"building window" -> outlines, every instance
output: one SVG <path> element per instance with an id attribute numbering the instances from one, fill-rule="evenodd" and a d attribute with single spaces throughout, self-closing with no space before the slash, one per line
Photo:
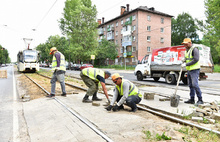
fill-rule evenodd
<path id="1" fill-rule="evenodd" d="M 132 31 L 135 31 L 136 30 L 136 26 L 135 25 L 132 27 Z"/>
<path id="2" fill-rule="evenodd" d="M 151 47 L 147 47 L 147 52 L 151 52 Z"/>
<path id="3" fill-rule="evenodd" d="M 123 46 L 120 51 L 120 53 L 123 53 Z"/>
<path id="4" fill-rule="evenodd" d="M 151 31 L 151 26 L 147 26 L 147 31 Z"/>
<path id="5" fill-rule="evenodd" d="M 103 28 L 104 30 L 105 32 L 105 27 Z"/>
<path id="6" fill-rule="evenodd" d="M 115 43 L 118 44 L 118 40 L 116 40 Z"/>
<path id="7" fill-rule="evenodd" d="M 132 36 L 133 41 L 135 41 L 135 36 Z"/>
<path id="8" fill-rule="evenodd" d="M 132 62 L 136 62 L 136 58 L 134 56 L 132 59 Z"/>
<path id="9" fill-rule="evenodd" d="M 133 15 L 132 18 L 133 22 L 136 18 L 136 17 L 137 16 Z"/>
<path id="10" fill-rule="evenodd" d="M 164 43 L 164 38 L 161 38 L 160 41 L 162 43 Z"/>
<path id="11" fill-rule="evenodd" d="M 135 52 L 136 51 L 136 47 L 132 47 L 132 52 Z"/>
<path id="12" fill-rule="evenodd" d="M 151 41 L 151 36 L 147 36 L 147 41 Z"/>
<path id="13" fill-rule="evenodd" d="M 164 28 L 161 28 L 161 33 L 164 33 Z"/>
<path id="14" fill-rule="evenodd" d="M 121 29 L 121 34 L 123 34 L 123 29 Z"/>
<path id="15" fill-rule="evenodd" d="M 116 28 L 118 26 L 118 22 L 116 22 Z"/>
<path id="16" fill-rule="evenodd" d="M 130 20 L 129 16 L 126 20 L 126 21 L 130 21 Z"/>
<path id="17" fill-rule="evenodd" d="M 149 21 L 151 21 L 151 16 L 149 14 L 147 17 L 148 22 Z"/>
<path id="18" fill-rule="evenodd" d="M 118 35 L 118 31 L 116 31 L 116 37 Z"/>
<path id="19" fill-rule="evenodd" d="M 121 25 L 123 25 L 123 18 L 121 21 Z"/>
<path id="20" fill-rule="evenodd" d="M 164 21 L 164 18 L 161 18 L 161 22 L 163 25 Z"/>

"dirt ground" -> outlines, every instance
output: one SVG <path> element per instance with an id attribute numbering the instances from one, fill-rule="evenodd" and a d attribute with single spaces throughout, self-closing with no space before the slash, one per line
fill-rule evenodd
<path id="1" fill-rule="evenodd" d="M 136 141 L 140 142 L 151 141 L 156 141 L 157 134 L 161 135 L 160 136 L 164 133 L 167 137 L 172 137 L 172 142 L 184 142 L 183 137 L 185 135 L 177 131 L 183 126 L 176 123 L 171 122 L 160 117 L 154 115 L 150 113 L 142 111 L 137 111 L 134 115 L 139 118 L 141 118 L 139 122 L 137 120 L 135 127 L 133 125 L 122 127 L 120 127 L 120 132 L 127 132 L 126 134 L 122 134 L 122 133 L 117 134 L 113 133 L 112 137 L 113 137 L 120 141 L 124 141 L 124 135 L 128 135 L 130 141 Z M 17 82 L 17 88 L 19 92 L 21 100 L 26 101 L 37 99 L 41 97 L 45 97 L 47 94 L 39 88 L 22 74 L 18 73 L 16 74 Z M 49 92 L 50 92 L 50 86 L 51 88 L 50 80 L 35 74 L 26 74 L 31 78 L 32 78 L 38 83 L 45 89 Z M 79 80 L 73 80 L 68 78 L 65 82 L 79 86 L 83 87 L 87 87 Z M 82 92 L 81 90 L 77 90 L 70 87 L 66 85 L 66 87 L 67 95 L 71 95 L 78 94 L 78 92 Z M 60 96 L 61 92 L 60 84 L 58 82 L 56 85 L 56 95 Z M 25 128 L 24 127 L 23 131 L 25 138 L 22 139 L 28 139 L 28 134 L 25 130 Z M 134 130 L 135 129 L 135 130 L 139 136 L 138 138 L 132 133 Z M 120 114 L 124 114 L 129 113 L 126 111 L 120 111 Z M 131 108 L 125 107 L 126 110 L 129 110 Z M 192 142 L 196 140 L 191 139 Z M 29 100 L 27 99 L 25 98 L 29 98 Z M 21 110 L 21 114 L 22 116 L 22 112 Z"/>

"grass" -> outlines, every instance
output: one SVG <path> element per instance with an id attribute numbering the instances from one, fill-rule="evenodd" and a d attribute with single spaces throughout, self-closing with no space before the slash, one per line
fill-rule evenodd
<path id="1" fill-rule="evenodd" d="M 155 136 L 152 135 L 150 131 L 143 131 L 145 130 L 141 131 L 145 134 L 145 138 L 144 139 L 148 141 L 156 141 L 167 140 L 171 140 L 171 137 L 166 136 L 164 131 L 162 135 L 161 135 L 157 133 Z"/>
<path id="2" fill-rule="evenodd" d="M 220 137 L 216 134 L 212 132 L 199 130 L 200 129 L 190 127 L 188 126 L 185 126 L 181 127 L 178 131 L 184 134 L 183 140 L 188 142 L 192 142 L 193 140 L 199 142 L 218 142 L 220 141 Z"/>
<path id="3" fill-rule="evenodd" d="M 214 66 L 214 72 L 216 72 L 220 73 L 220 65 L 216 64 Z"/>

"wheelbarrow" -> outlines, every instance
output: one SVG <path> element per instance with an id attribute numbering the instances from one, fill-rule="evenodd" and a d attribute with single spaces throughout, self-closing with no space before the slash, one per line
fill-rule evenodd
<path id="1" fill-rule="evenodd" d="M 181 77 L 182 71 L 182 66 L 179 73 L 179 75 L 177 83 L 174 94 L 170 97 L 170 105 L 173 107 L 178 107 L 179 102 L 180 98 L 180 97 L 181 96 L 177 95 L 176 94 L 179 84 L 179 82 Z"/>

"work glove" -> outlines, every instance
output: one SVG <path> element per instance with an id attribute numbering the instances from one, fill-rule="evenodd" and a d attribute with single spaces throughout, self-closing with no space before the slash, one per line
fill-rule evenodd
<path id="1" fill-rule="evenodd" d="M 186 60 L 184 56 L 181 60 L 181 61 L 183 64 Z"/>
<path id="2" fill-rule="evenodd" d="M 112 109 L 114 111 L 118 111 L 119 109 L 119 107 L 116 103 L 115 107 L 114 105 Z"/>
<path id="3" fill-rule="evenodd" d="M 110 105 L 104 109 L 108 110 L 106 111 L 111 111 L 111 110 L 113 106 L 111 105 Z"/>
<path id="4" fill-rule="evenodd" d="M 182 63 L 181 66 L 182 68 L 186 67 L 186 63 Z"/>
<path id="5" fill-rule="evenodd" d="M 108 98 L 108 104 L 110 104 L 110 100 Z"/>

